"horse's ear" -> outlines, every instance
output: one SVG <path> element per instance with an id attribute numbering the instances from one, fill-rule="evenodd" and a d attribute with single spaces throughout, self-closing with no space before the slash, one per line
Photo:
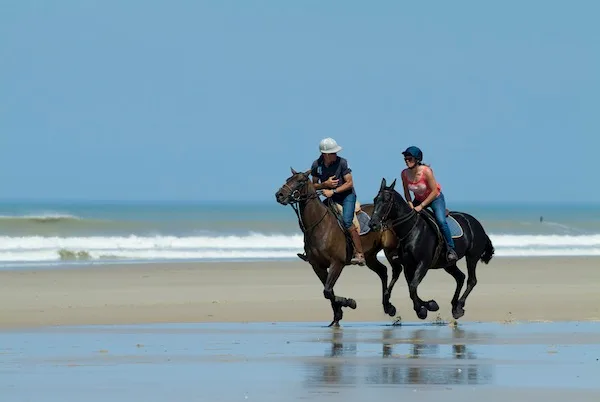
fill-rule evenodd
<path id="1" fill-rule="evenodd" d="M 298 173 L 291 167 L 290 167 L 292 175 L 296 175 Z"/>
<path id="2" fill-rule="evenodd" d="M 310 169 L 306 171 L 305 170 L 304 175 L 306 175 L 307 177 L 311 174 L 312 170 L 312 169 Z"/>
<path id="3" fill-rule="evenodd" d="M 382 178 L 381 186 L 380 187 L 380 191 L 383 191 L 384 190 L 386 186 L 386 182 L 385 178 Z"/>
<path id="4" fill-rule="evenodd" d="M 395 186 L 396 182 L 396 179 L 394 179 L 394 180 L 389 188 L 390 189 L 392 189 L 393 190 Z"/>

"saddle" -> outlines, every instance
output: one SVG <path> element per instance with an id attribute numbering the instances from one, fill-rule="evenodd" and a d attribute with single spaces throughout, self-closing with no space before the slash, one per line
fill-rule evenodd
<path id="1" fill-rule="evenodd" d="M 434 214 L 431 210 L 427 209 L 423 209 L 421 212 L 423 217 L 428 224 L 433 228 L 437 235 L 438 239 L 438 244 L 436 248 L 433 261 L 437 261 L 442 251 L 447 251 L 447 245 L 441 229 L 438 224 Z M 462 237 L 464 233 L 462 228 L 453 216 L 451 216 L 450 211 L 446 208 L 446 218 L 450 231 L 452 238 L 454 239 Z"/>

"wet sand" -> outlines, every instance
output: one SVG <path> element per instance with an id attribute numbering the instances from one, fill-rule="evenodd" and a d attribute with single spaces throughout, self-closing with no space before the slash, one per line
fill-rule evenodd
<path id="1" fill-rule="evenodd" d="M 321 284 L 308 264 L 299 260 L 291 262 L 143 264 L 139 265 L 81 266 L 77 267 L 0 271 L 0 328 L 7 328 L 70 325 L 202 322 L 330 322 L 332 316 L 329 304 L 323 297 Z M 467 300 L 466 313 L 460 322 L 551 321 L 600 321 L 600 258 L 585 257 L 553 258 L 496 258 L 488 265 L 478 265 L 478 284 Z M 347 266 L 335 287 L 336 295 L 355 298 L 359 307 L 355 310 L 345 309 L 343 322 L 394 321 L 384 314 L 381 304 L 381 285 L 378 277 L 366 267 Z M 440 312 L 429 314 L 428 323 L 438 316 L 446 320 L 452 320 L 449 303 L 455 286 L 454 280 L 442 270 L 428 272 L 419 290 L 423 299 L 434 299 L 440 304 Z M 404 321 L 417 321 L 403 274 L 394 289 L 391 301 Z M 466 272 L 463 261 L 458 265 Z"/>
<path id="2" fill-rule="evenodd" d="M 331 318 L 329 303 L 322 297 L 322 287 L 308 264 L 301 262 L 210 263 L 87 266 L 0 272 L 0 393 L 2 400 L 87 401 L 161 401 L 184 400 L 204 401 L 291 400 L 360 401 L 377 397 L 428 401 L 451 400 L 524 401 L 532 397 L 549 401 L 600 401 L 600 322 L 599 301 L 600 266 L 598 258 L 495 258 L 490 265 L 479 265 L 478 284 L 467 303 L 466 314 L 455 327 L 438 321 L 438 313 L 431 313 L 427 320 L 419 321 L 413 312 L 403 276 L 397 285 L 392 300 L 402 318 L 402 326 L 392 326 L 393 319 L 382 313 L 379 278 L 365 267 L 347 267 L 336 287 L 337 294 L 357 299 L 358 309 L 346 310 L 341 329 L 326 328 Z M 421 297 L 436 299 L 440 305 L 439 318 L 451 321 L 449 301 L 455 287 L 452 278 L 443 271 L 430 271 L 422 285 Z"/>
<path id="3" fill-rule="evenodd" d="M 60 327 L 0 332 L 0 393 L 4 400 L 83 401 L 168 401 L 177 400 L 210 401 L 275 401 L 290 400 L 359 401 L 385 398 L 432 401 L 478 400 L 483 397 L 488 401 L 526 401 L 531 398 L 547 401 L 598 401 L 600 397 L 600 323 L 461 324 L 456 328 L 446 325 L 439 326 L 420 322 L 394 326 L 383 323 L 350 323 L 339 329 L 326 328 L 320 323 L 258 323 L 248 324 L 222 323 L 87 327 Z"/>

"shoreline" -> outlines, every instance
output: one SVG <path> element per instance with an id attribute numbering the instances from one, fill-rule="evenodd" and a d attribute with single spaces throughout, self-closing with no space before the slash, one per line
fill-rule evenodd
<path id="1" fill-rule="evenodd" d="M 159 259 L 103 260 L 88 260 L 74 261 L 68 260 L 62 261 L 60 260 L 48 262 L 7 262 L 0 264 L 0 272 L 15 271 L 26 271 L 71 270 L 110 267 L 117 267 L 121 268 L 139 266 L 178 265 L 199 265 L 238 264 L 294 264 L 301 261 L 294 253 L 294 256 L 287 257 L 229 258 L 207 259 Z M 497 250 L 493 257 L 493 261 L 504 260 L 567 260 L 598 259 L 600 265 L 600 255 L 592 254 L 562 255 L 498 255 Z M 382 251 L 378 256 L 378 260 L 383 263 L 389 268 L 389 264 Z M 465 260 L 461 260 L 458 265 L 466 273 L 466 266 L 459 265 Z M 303 252 L 303 250 L 298 250 L 298 252 Z"/>
<path id="2" fill-rule="evenodd" d="M 219 322 L 321 322 L 326 326 L 331 320 L 332 314 L 329 302 L 323 298 L 321 284 L 309 264 L 301 261 L 271 261 L 244 262 L 198 262 L 114 264 L 85 264 L 5 270 L 0 271 L 0 329 L 31 328 L 47 326 Z M 477 269 L 478 284 L 467 300 L 465 314 L 458 322 L 577 321 L 600 321 L 600 305 L 598 297 L 600 286 L 600 257 L 494 257 L 489 265 L 479 263 Z M 366 267 L 346 266 L 334 289 L 337 295 L 354 298 L 358 305 L 356 310 L 344 309 L 343 322 L 393 322 L 394 318 L 385 315 L 381 305 L 381 284 L 378 276 Z M 455 280 L 442 270 L 430 270 L 419 288 L 419 295 L 425 300 L 434 298 L 440 306 L 439 312 L 430 312 L 426 320 L 420 321 L 414 313 L 403 273 L 394 289 L 391 301 L 404 322 L 433 322 L 438 316 L 445 321 L 452 321 L 449 303 L 455 287 Z M 466 274 L 465 261 L 459 261 L 459 268 Z"/>

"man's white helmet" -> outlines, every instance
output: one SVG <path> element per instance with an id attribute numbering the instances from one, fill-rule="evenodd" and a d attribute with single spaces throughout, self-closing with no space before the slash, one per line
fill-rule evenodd
<path id="1" fill-rule="evenodd" d="M 324 139 L 320 141 L 319 148 L 319 149 L 321 153 L 336 153 L 342 150 L 342 147 L 338 145 L 336 141 L 332 138 L 324 138 Z"/>

